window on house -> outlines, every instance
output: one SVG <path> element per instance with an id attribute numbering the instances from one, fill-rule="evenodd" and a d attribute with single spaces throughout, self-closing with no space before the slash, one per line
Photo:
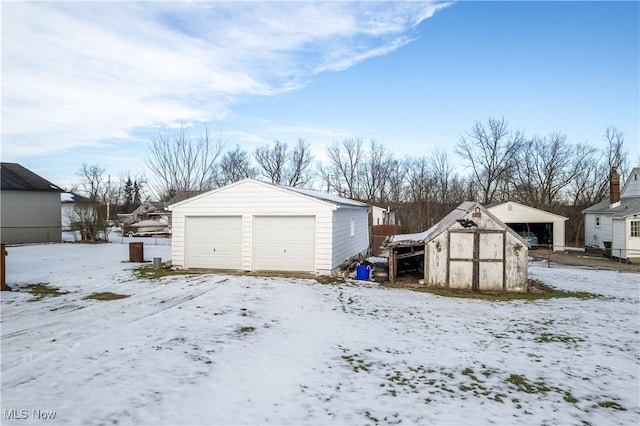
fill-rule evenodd
<path id="1" fill-rule="evenodd" d="M 600 217 L 596 216 L 595 219 L 595 227 L 600 227 Z"/>
<path id="2" fill-rule="evenodd" d="M 351 218 L 350 235 L 352 238 L 355 234 L 355 222 L 354 218 Z"/>
<path id="3" fill-rule="evenodd" d="M 640 237 L 640 221 L 636 220 L 630 222 L 630 236 L 633 237 Z"/>

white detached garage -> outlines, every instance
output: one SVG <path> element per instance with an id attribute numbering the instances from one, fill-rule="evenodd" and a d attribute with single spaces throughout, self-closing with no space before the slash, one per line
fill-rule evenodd
<path id="1" fill-rule="evenodd" d="M 346 260 L 366 252 L 369 244 L 368 225 L 368 206 L 362 203 L 313 190 L 287 187 L 246 179 L 216 190 L 208 192 L 169 206 L 172 213 L 172 265 L 186 269 L 203 268 L 207 269 L 257 271 L 288 271 L 316 273 L 326 275 L 332 274 Z"/>
<path id="2" fill-rule="evenodd" d="M 512 201 L 508 201 L 488 206 L 486 209 L 517 232 L 524 232 L 529 231 L 534 233 L 537 237 L 540 245 L 544 246 L 548 245 L 553 247 L 553 251 L 565 251 L 565 223 L 569 218 Z"/>

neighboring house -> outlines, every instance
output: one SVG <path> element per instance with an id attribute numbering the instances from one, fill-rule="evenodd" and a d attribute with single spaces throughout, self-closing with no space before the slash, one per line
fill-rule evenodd
<path id="1" fill-rule="evenodd" d="M 610 175 L 610 197 L 595 205 L 583 210 L 585 222 L 585 246 L 611 250 L 611 255 L 632 262 L 640 261 L 640 167 L 633 168 L 621 192 L 620 189 L 620 177 L 614 166 Z"/>
<path id="2" fill-rule="evenodd" d="M 476 202 L 464 202 L 439 222 L 426 231 L 418 234 L 402 234 L 391 236 L 383 243 L 389 251 L 389 277 L 391 282 L 395 282 L 400 260 L 412 259 L 417 269 L 423 272 L 422 277 L 426 286 L 481 291 L 508 291 L 523 292 L 527 290 L 528 268 L 528 243 L 485 208 Z"/>
<path id="3" fill-rule="evenodd" d="M 148 220 L 152 219 L 165 221 L 169 223 L 168 219 L 171 213 L 164 209 L 168 206 L 163 202 L 158 202 L 146 201 L 137 208 L 132 212 L 133 222 L 138 222 L 144 220 Z"/>
<path id="4" fill-rule="evenodd" d="M 70 192 L 64 192 L 60 194 L 61 208 L 61 218 L 62 230 L 65 231 L 71 230 L 71 225 L 75 220 L 75 216 L 74 210 L 76 206 L 80 203 L 89 201 L 88 199 L 77 194 Z"/>
<path id="5" fill-rule="evenodd" d="M 395 212 L 390 209 L 390 207 L 385 207 L 378 205 L 370 204 L 372 217 L 373 218 L 372 225 L 395 225 L 396 221 Z"/>
<path id="6" fill-rule="evenodd" d="M 165 223 L 170 224 L 171 211 L 166 210 L 167 203 L 159 202 L 146 201 L 136 208 L 132 213 L 126 214 L 118 214 L 119 220 L 125 225 L 130 225 L 145 220 L 157 220 Z"/>
<path id="7" fill-rule="evenodd" d="M 486 206 L 488 211 L 512 228 L 521 236 L 530 232 L 536 235 L 538 242 L 541 246 L 553 246 L 553 251 L 564 251 L 565 247 L 565 223 L 569 218 L 512 201 L 507 201 Z"/>
<path id="8" fill-rule="evenodd" d="M 1 211 L 0 226 L 1 233 L 0 238 L 3 243 L 10 244 L 54 242 L 61 242 L 61 201 L 60 194 L 64 190 L 29 170 L 18 164 L 1 162 L 0 167 L 0 183 L 1 187 L 0 198 Z"/>
<path id="9" fill-rule="evenodd" d="M 329 275 L 336 272 L 343 263 L 367 252 L 369 245 L 368 222 L 368 205 L 359 202 L 308 189 L 285 187 L 250 179 L 246 179 L 168 206 L 172 213 L 172 265 L 186 269 L 197 268 L 252 271 L 296 271 Z"/>

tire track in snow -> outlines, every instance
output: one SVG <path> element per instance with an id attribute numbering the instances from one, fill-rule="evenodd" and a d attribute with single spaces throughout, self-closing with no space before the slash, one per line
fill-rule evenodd
<path id="1" fill-rule="evenodd" d="M 105 302 L 96 302 L 91 306 L 81 306 L 74 310 L 62 313 L 63 317 L 59 320 L 54 322 L 38 322 L 18 331 L 2 335 L 2 366 L 0 371 L 5 372 L 13 368 L 19 367 L 63 351 L 72 349 L 85 341 L 105 333 L 109 333 L 118 328 L 126 327 L 139 321 L 144 320 L 188 302 L 214 290 L 230 280 L 224 276 L 218 281 L 208 284 L 206 289 L 193 293 L 182 293 L 170 298 L 158 297 L 162 299 L 154 305 L 149 305 L 147 300 L 138 297 L 123 299 L 117 306 L 113 305 L 119 312 L 100 312 L 107 308 L 112 308 L 111 304 L 105 307 L 104 303 L 114 303 L 113 301 Z M 25 357 L 22 348 L 30 342 L 38 341 L 51 347 L 46 350 L 33 351 L 33 356 Z M 199 276 L 195 278 L 188 277 L 187 282 L 183 289 L 196 285 L 208 283 L 207 276 Z M 86 321 L 72 330 L 59 328 L 58 326 L 76 322 L 73 317 L 81 316 Z M 155 287 L 153 291 L 145 292 L 143 296 L 155 297 L 167 285 L 171 286 L 176 284 L 166 284 L 161 287 Z M 94 317 L 95 321 L 86 323 L 87 313 L 93 311 L 100 313 L 99 317 Z M 13 357 L 11 348 L 15 346 L 21 355 Z M 141 311 L 137 308 L 143 304 L 147 307 L 151 306 L 152 310 L 145 309 Z M 64 345 L 56 344 L 57 340 L 66 341 Z M 96 327 L 100 327 L 98 333 L 94 332 Z M 21 340 L 27 341 L 21 344 Z"/>

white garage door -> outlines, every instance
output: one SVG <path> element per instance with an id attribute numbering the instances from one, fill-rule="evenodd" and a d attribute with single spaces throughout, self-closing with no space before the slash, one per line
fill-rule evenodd
<path id="1" fill-rule="evenodd" d="M 253 270 L 296 271 L 311 272 L 315 271 L 315 216 L 255 216 L 254 221 L 253 250 Z"/>
<path id="2" fill-rule="evenodd" d="M 187 217 L 185 231 L 185 262 L 187 268 L 202 268 L 238 270 L 242 268 L 242 220 L 241 216 L 233 216 L 229 217 Z"/>

